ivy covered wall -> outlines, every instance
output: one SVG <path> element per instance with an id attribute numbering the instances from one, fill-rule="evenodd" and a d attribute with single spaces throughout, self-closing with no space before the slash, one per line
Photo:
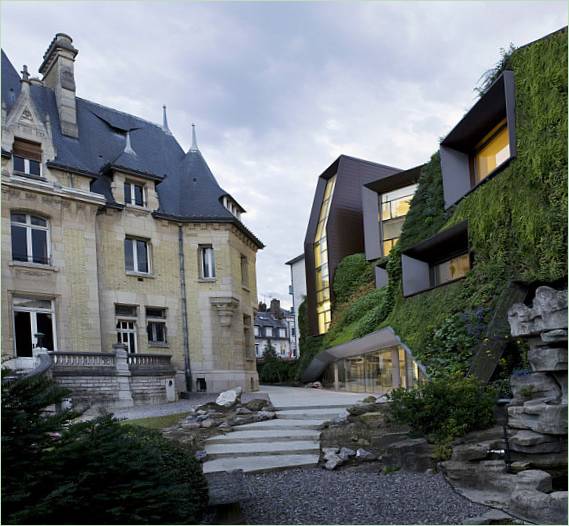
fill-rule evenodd
<path id="1" fill-rule="evenodd" d="M 503 56 L 497 71 L 492 71 L 494 78 L 503 68 L 513 70 L 515 79 L 517 156 L 503 170 L 445 212 L 439 154 L 435 153 L 422 170 L 418 188 L 405 221 L 400 241 L 386 260 L 390 283 L 381 291 L 372 290 L 369 282 L 360 284 L 334 306 L 333 321 L 330 333 L 319 342 L 321 350 L 390 325 L 432 374 L 456 370 L 466 370 L 475 344 L 483 337 L 485 327 L 492 316 L 500 295 L 512 281 L 533 282 L 554 282 L 567 276 L 567 32 L 566 28 Z M 468 220 L 469 242 L 476 262 L 465 279 L 404 299 L 401 290 L 401 251 L 463 220 Z M 353 263 L 338 267 L 335 280 L 342 276 L 343 266 L 350 280 L 354 280 Z M 347 315 L 353 304 L 364 305 L 356 318 Z M 370 276 L 368 271 L 359 269 L 363 277 Z M 363 259 L 363 254 L 349 257 Z"/>

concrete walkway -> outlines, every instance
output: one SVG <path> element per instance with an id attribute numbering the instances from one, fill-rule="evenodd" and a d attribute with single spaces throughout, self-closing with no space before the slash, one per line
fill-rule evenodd
<path id="1" fill-rule="evenodd" d="M 276 419 L 238 426 L 231 432 L 225 435 L 212 437 L 205 442 L 209 460 L 204 463 L 204 473 L 241 469 L 245 472 L 262 472 L 294 467 L 316 466 L 318 462 L 320 451 L 320 430 L 324 422 L 346 413 L 346 408 L 356 403 L 367 395 L 303 388 L 261 386 L 261 392 L 267 393 L 276 410 Z"/>

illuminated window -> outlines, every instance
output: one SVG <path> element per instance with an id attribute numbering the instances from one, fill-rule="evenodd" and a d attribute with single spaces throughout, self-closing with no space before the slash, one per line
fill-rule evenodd
<path id="1" fill-rule="evenodd" d="M 383 255 L 387 256 L 398 240 L 400 236 L 405 217 L 409 210 L 411 201 L 418 185 L 414 184 L 385 193 L 380 195 L 380 215 L 379 219 L 381 227 L 383 242 Z"/>
<path id="2" fill-rule="evenodd" d="M 326 225 L 329 213 L 331 200 L 335 184 L 336 175 L 327 181 L 322 202 L 315 238 L 314 247 L 316 298 L 316 308 L 318 323 L 318 334 L 326 333 L 331 323 L 331 313 L 330 290 L 328 263 L 328 255 L 326 235 Z"/>
<path id="3" fill-rule="evenodd" d="M 480 141 L 476 147 L 473 159 L 473 185 L 477 184 L 484 179 L 498 167 L 510 158 L 509 134 L 506 119 L 504 119 L 496 126 Z"/>
<path id="4" fill-rule="evenodd" d="M 470 259 L 469 254 L 464 254 L 431 266 L 431 272 L 432 286 L 437 286 L 445 283 L 450 282 L 465 276 L 470 269 Z"/>

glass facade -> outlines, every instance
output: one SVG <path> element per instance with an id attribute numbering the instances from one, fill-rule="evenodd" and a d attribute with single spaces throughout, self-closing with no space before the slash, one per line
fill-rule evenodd
<path id="1" fill-rule="evenodd" d="M 485 178 L 498 167 L 510 158 L 509 135 L 506 119 L 504 119 L 488 133 L 477 146 L 473 160 L 474 168 L 473 183 L 477 184 Z"/>
<path id="2" fill-rule="evenodd" d="M 334 387 L 339 390 L 380 394 L 388 393 L 397 387 L 409 388 L 424 380 L 424 376 L 414 360 L 399 345 L 339 360 L 328 366 L 323 378 L 324 384 L 328 387 Z"/>
<path id="3" fill-rule="evenodd" d="M 470 269 L 470 258 L 469 254 L 464 254 L 431 266 L 431 286 L 435 287 L 442 284 L 464 277 Z"/>
<path id="4" fill-rule="evenodd" d="M 318 326 L 318 334 L 322 334 L 328 331 L 331 321 L 331 311 L 330 288 L 328 261 L 328 255 L 326 235 L 326 225 L 328 218 L 330 206 L 336 179 L 335 175 L 326 182 L 326 184 L 314 241 L 315 278 L 316 300 L 316 306 Z"/>
<path id="5" fill-rule="evenodd" d="M 418 185 L 414 184 L 391 191 L 380 195 L 380 203 L 379 220 L 381 228 L 383 243 L 383 255 L 387 256 L 400 237 L 405 217 L 409 210 L 411 201 Z"/>

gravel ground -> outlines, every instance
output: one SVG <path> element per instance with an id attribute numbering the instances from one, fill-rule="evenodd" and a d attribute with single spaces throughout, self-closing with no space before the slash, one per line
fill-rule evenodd
<path id="1" fill-rule="evenodd" d="M 480 515 L 490 508 L 473 503 L 454 492 L 440 474 L 429 474 L 398 472 L 385 475 L 379 472 L 380 466 L 375 462 L 363 466 L 349 467 L 335 471 L 330 471 L 320 468 L 303 468 L 267 473 L 246 475 L 252 498 L 241 505 L 245 524 L 461 524 L 466 518 Z"/>

